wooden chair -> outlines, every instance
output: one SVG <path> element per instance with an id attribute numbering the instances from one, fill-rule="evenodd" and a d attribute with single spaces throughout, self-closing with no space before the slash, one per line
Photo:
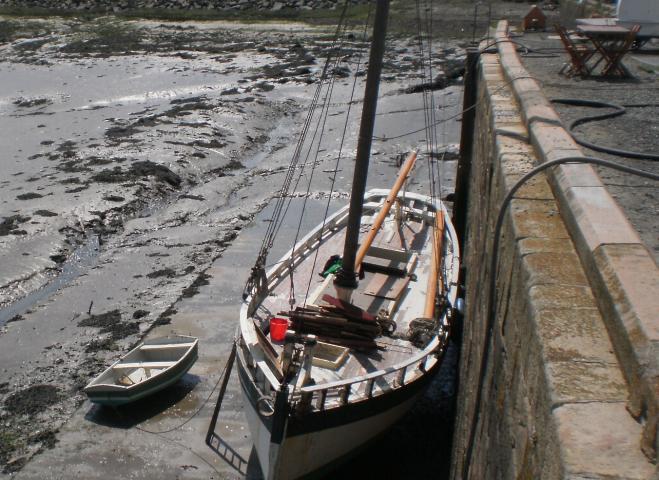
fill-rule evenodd
<path id="1" fill-rule="evenodd" d="M 597 50 L 591 46 L 590 42 L 580 37 L 572 37 L 564 26 L 555 25 L 555 29 L 559 36 L 564 48 L 569 55 L 570 63 L 563 66 L 558 73 L 564 73 L 568 76 L 576 75 L 587 76 L 591 74 L 591 69 L 588 65 L 588 61 L 595 54 Z"/>
<path id="2" fill-rule="evenodd" d="M 637 35 L 640 30 L 641 26 L 637 24 L 632 26 L 622 42 L 613 49 L 609 50 L 605 60 L 605 64 L 603 68 L 602 73 L 604 76 L 614 74 L 618 74 L 622 76 L 628 76 L 629 74 L 622 63 L 622 59 L 634 44 Z"/>

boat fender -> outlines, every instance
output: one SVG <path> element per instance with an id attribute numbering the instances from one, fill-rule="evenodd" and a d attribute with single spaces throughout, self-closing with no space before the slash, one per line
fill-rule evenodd
<path id="1" fill-rule="evenodd" d="M 463 332 L 463 327 L 465 311 L 466 310 L 465 303 L 463 298 L 457 298 L 454 303 L 453 308 L 448 312 L 451 314 L 450 319 L 450 335 L 455 342 L 460 343 L 462 338 Z"/>
<path id="2" fill-rule="evenodd" d="M 256 407 L 258 412 L 260 416 L 265 417 L 271 417 L 274 413 L 274 405 L 272 397 L 267 395 L 263 395 L 257 399 L 256 403 Z"/>
<path id="3" fill-rule="evenodd" d="M 465 310 L 465 303 L 463 298 L 457 298 L 455 302 L 454 309 L 462 316 L 464 316 Z"/>

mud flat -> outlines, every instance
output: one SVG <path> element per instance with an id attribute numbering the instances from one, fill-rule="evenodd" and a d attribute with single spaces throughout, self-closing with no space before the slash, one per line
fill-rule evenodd
<path id="1" fill-rule="evenodd" d="M 260 475 L 249 470 L 250 444 L 236 383 L 232 384 L 219 432 L 226 432 L 214 452 L 202 443 L 211 407 L 204 403 L 219 378 L 233 338 L 243 281 L 250 267 L 267 211 L 260 214 L 280 185 L 329 43 L 327 30 L 295 24 L 249 26 L 216 22 L 158 23 L 101 17 L 91 21 L 54 18 L 22 21 L 0 45 L 0 128 L 7 148 L 0 159 L 0 263 L 0 467 L 4 474 L 27 478 L 61 478 L 75 472 L 82 478 L 141 475 L 162 478 L 225 478 Z M 89 380 L 143 336 L 175 332 L 201 337 L 201 358 L 183 382 L 153 403 L 144 401 L 133 410 L 109 412 L 91 407 L 80 390 Z M 419 82 L 416 41 L 398 37 L 386 60 L 369 186 L 389 185 L 396 173 L 396 157 L 423 144 L 423 96 L 412 87 Z M 326 131 L 330 140 L 316 161 L 319 172 L 309 190 L 300 188 L 293 196 L 308 200 L 307 213 L 322 212 L 331 196 L 331 208 L 339 208 L 348 197 L 349 161 L 336 170 L 335 162 L 348 102 L 331 103 Z M 458 74 L 435 92 L 438 119 L 444 118 L 438 143 L 453 144 L 459 137 L 459 123 L 454 118 L 462 105 Z M 355 61 L 361 46 L 357 40 L 343 51 L 346 64 L 337 72 L 335 98 L 348 98 L 355 73 L 358 92 L 364 89 Z M 433 67 L 438 74 L 461 61 L 460 44 L 436 44 L 433 49 Z M 452 191 L 454 162 L 449 155 L 439 164 L 444 196 Z M 410 190 L 422 190 L 429 173 L 422 161 L 409 183 Z M 344 156 L 354 154 L 357 102 L 351 116 Z M 191 422 L 169 433 L 154 434 L 174 427 L 200 409 Z M 304 220 L 311 226 L 318 222 L 317 214 Z M 336 177 L 335 191 L 330 192 L 331 178 Z"/>

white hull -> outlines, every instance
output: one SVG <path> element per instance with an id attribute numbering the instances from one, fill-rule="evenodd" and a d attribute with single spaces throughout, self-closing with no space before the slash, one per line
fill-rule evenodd
<path id="1" fill-rule="evenodd" d="M 272 478 L 297 478 L 319 470 L 324 466 L 349 456 L 371 440 L 378 437 L 404 415 L 410 408 L 417 398 L 418 394 L 380 414 L 342 426 L 319 431 L 286 439 L 279 449 L 280 460 L 277 471 L 273 473 Z"/>
<path id="2" fill-rule="evenodd" d="M 298 249 L 283 256 L 286 260 L 267 273 L 268 294 L 263 302 L 249 295 L 241 310 L 241 337 L 237 355 L 241 386 L 245 397 L 246 415 L 264 477 L 269 480 L 300 478 L 326 470 L 381 434 L 407 412 L 438 370 L 448 335 L 448 307 L 439 314 L 434 335 L 425 346 L 414 348 L 408 341 L 382 337 L 400 349 L 409 344 L 409 353 L 381 352 L 388 360 L 365 369 L 360 354 L 353 352 L 350 360 L 359 368 L 351 370 L 346 366 L 337 372 L 311 367 L 315 383 L 308 386 L 282 383 L 263 348 L 263 333 L 257 332 L 266 312 L 276 312 L 280 309 L 278 287 L 288 276 L 289 268 L 304 270 L 304 260 L 321 244 L 325 249 L 335 233 L 342 229 L 345 222 L 345 211 L 341 210 L 327 221 L 333 233 L 323 235 L 323 242 L 318 242 L 319 228 L 313 231 L 299 242 Z M 398 323 L 421 317 L 430 267 L 428 261 L 432 249 L 426 244 L 415 251 L 416 279 L 408 285 L 392 314 Z M 458 253 L 457 241 L 452 225 L 447 222 L 444 234 L 443 273 L 444 296 L 449 306 L 453 304 L 457 295 Z M 422 195 L 408 194 L 399 198 L 422 225 L 434 224 L 435 215 L 427 212 L 439 211 L 448 216 L 443 206 Z M 370 218 L 388 192 L 376 189 L 366 194 L 364 219 Z M 317 271 L 310 271 L 311 278 L 317 278 Z"/>
<path id="3" fill-rule="evenodd" d="M 271 432 L 252 402 L 245 402 L 245 412 L 253 441 L 264 477 L 269 480 L 292 479 L 301 478 L 339 464 L 353 455 L 362 447 L 386 431 L 409 411 L 422 392 L 418 391 L 411 395 L 407 400 L 393 405 L 380 413 L 336 427 L 319 430 L 308 433 L 285 438 L 281 444 L 271 443 Z M 248 396 L 244 388 L 243 395 Z"/>

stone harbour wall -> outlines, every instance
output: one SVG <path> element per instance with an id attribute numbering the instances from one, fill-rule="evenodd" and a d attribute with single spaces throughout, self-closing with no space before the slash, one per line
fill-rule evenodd
<path id="1" fill-rule="evenodd" d="M 532 133 L 527 128 L 530 117 L 534 121 L 548 116 L 539 102 L 526 97 L 532 111 L 522 111 L 516 97 L 520 84 L 538 86 L 523 70 L 505 76 L 498 53 L 482 53 L 477 66 L 477 98 L 463 263 L 466 269 L 466 302 L 451 479 L 651 479 L 656 467 L 642 450 L 643 424 L 628 412 L 629 388 L 589 280 L 564 218 L 564 206 L 554 195 L 548 176 L 541 172 L 518 191 L 506 213 L 495 273 L 490 270 L 494 225 L 503 198 L 519 178 L 541 162 L 537 149 L 538 137 L 549 143 L 556 137 L 556 122 L 540 122 Z M 488 330 L 487 294 L 491 275 L 496 275 L 495 314 L 492 329 Z M 483 352 L 487 351 L 487 366 L 481 370 Z M 475 405 L 480 390 L 481 402 Z"/>
<path id="2" fill-rule="evenodd" d="M 236 11 L 252 9 L 277 11 L 284 9 L 332 9 L 344 4 L 336 0 L 120 0 L 116 1 L 98 0 L 0 0 L 0 6 L 11 7 L 44 8 L 52 10 L 73 11 L 71 10 L 117 12 L 126 10 L 143 9 L 201 10 Z M 369 0 L 350 0 L 351 4 L 367 3 Z"/>

